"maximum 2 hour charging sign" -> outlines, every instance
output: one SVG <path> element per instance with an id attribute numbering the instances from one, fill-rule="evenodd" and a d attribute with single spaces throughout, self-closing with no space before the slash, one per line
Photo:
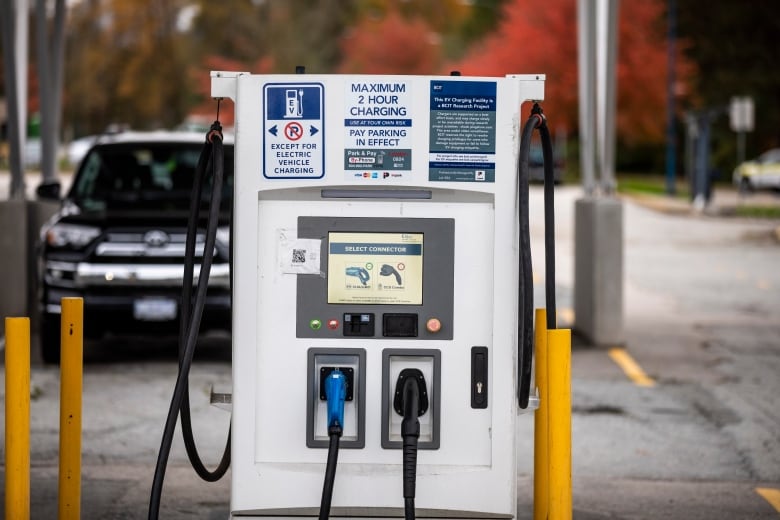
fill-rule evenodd
<path id="1" fill-rule="evenodd" d="M 421 148 L 419 138 L 428 133 L 428 180 L 440 182 L 495 182 L 496 168 L 496 118 L 497 86 L 495 81 L 439 79 L 425 81 L 394 77 L 355 76 L 344 83 L 343 135 L 335 138 L 335 143 L 343 142 L 343 171 L 347 180 L 362 179 L 412 179 L 414 172 L 412 161 L 414 147 Z M 319 82 L 266 83 L 263 88 L 263 176 L 268 179 L 322 179 L 325 175 L 325 107 L 324 84 Z M 412 102 L 415 85 L 419 97 L 426 89 L 430 99 L 427 129 L 415 128 Z M 413 129 L 422 134 L 414 141 Z M 330 113 L 333 118 L 339 111 L 334 108 Z"/>
<path id="2" fill-rule="evenodd" d="M 324 86 L 319 83 L 291 83 L 289 84 L 267 84 L 264 88 L 264 118 L 263 125 L 264 143 L 263 174 L 266 178 L 283 179 L 315 179 L 324 177 L 325 152 L 324 135 Z"/>

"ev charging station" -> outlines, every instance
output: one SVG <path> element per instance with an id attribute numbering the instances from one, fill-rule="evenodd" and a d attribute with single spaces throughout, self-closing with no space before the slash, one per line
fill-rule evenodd
<path id="1" fill-rule="evenodd" d="M 517 419 L 519 206 L 517 165 L 520 145 L 520 105 L 544 98 L 544 75 L 514 75 L 503 78 L 450 76 L 257 75 L 212 71 L 212 96 L 235 101 L 235 142 L 232 474 L 231 515 L 235 518 L 317 517 L 329 442 L 325 379 L 334 369 L 347 375 L 343 430 L 331 510 L 332 517 L 393 518 L 404 517 L 402 489 L 402 418 L 398 408 L 399 386 L 409 368 L 424 379 L 416 473 L 416 511 L 419 518 L 517 518 L 515 425 Z"/>

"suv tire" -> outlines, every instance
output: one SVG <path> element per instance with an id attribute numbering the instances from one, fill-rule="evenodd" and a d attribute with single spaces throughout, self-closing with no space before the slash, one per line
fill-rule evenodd
<path id="1" fill-rule="evenodd" d="M 60 323 L 56 316 L 47 315 L 42 317 L 40 333 L 40 338 L 42 359 L 45 364 L 59 364 L 61 356 L 60 346 L 61 338 Z"/>

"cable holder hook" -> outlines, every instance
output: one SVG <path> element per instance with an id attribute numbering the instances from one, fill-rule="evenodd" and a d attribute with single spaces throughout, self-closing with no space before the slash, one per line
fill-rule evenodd
<path id="1" fill-rule="evenodd" d="M 213 140 L 216 136 L 221 140 L 223 140 L 222 126 L 219 120 L 220 110 L 220 105 L 223 98 L 219 97 L 218 98 L 214 98 L 217 102 L 217 107 L 216 120 L 211 124 L 210 129 L 206 137 L 206 141 L 213 144 Z"/>
<path id="2" fill-rule="evenodd" d="M 534 128 L 541 128 L 546 126 L 547 121 L 542 108 L 538 102 L 534 102 L 534 104 L 531 110 L 531 116 L 536 118 L 537 121 Z"/>

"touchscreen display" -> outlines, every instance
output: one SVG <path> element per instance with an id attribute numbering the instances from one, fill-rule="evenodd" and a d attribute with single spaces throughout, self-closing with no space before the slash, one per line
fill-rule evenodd
<path id="1" fill-rule="evenodd" d="M 423 233 L 371 233 L 329 232 L 327 292 L 329 304 L 380 304 L 423 305 Z"/>

